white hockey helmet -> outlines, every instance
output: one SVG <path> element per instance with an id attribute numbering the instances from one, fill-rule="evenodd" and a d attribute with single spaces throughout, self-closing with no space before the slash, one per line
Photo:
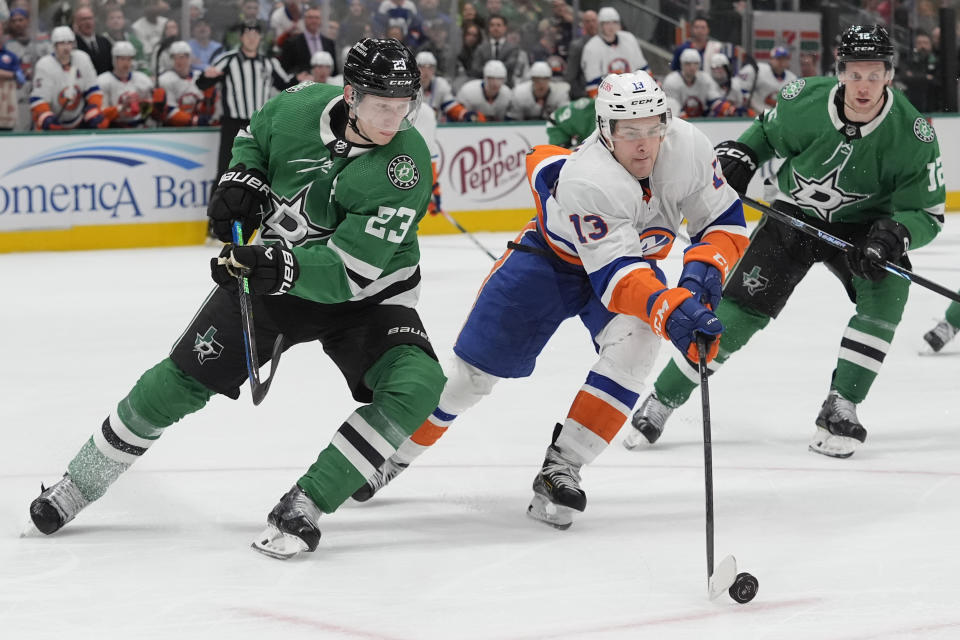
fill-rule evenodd
<path id="1" fill-rule="evenodd" d="M 318 51 L 312 55 L 310 62 L 311 67 L 318 66 L 324 66 L 333 67 L 333 57 L 328 51 Z"/>
<path id="2" fill-rule="evenodd" d="M 186 41 L 179 40 L 170 44 L 168 51 L 171 56 L 182 55 L 192 55 L 192 50 L 190 46 Z"/>
<path id="3" fill-rule="evenodd" d="M 553 72 L 549 64 L 544 61 L 537 61 L 530 66 L 529 73 L 530 78 L 552 78 Z"/>
<path id="4" fill-rule="evenodd" d="M 111 49 L 112 57 L 136 57 L 136 51 L 134 45 L 128 41 L 121 40 L 114 43 Z"/>
<path id="5" fill-rule="evenodd" d="M 437 60 L 435 56 L 432 52 L 428 51 L 420 51 L 416 56 L 416 61 L 419 66 L 430 66 L 437 67 Z"/>
<path id="6" fill-rule="evenodd" d="M 598 23 L 611 22 L 621 22 L 620 16 L 617 10 L 613 7 L 605 6 L 600 9 L 597 15 Z"/>
<path id="7" fill-rule="evenodd" d="M 701 58 L 700 54 L 696 49 L 688 47 L 682 51 L 679 58 L 679 62 L 682 64 L 691 63 L 696 63 L 699 65 L 701 62 Z"/>
<path id="8" fill-rule="evenodd" d="M 51 33 L 50 40 L 53 45 L 64 42 L 76 43 L 76 37 L 74 31 L 68 26 L 63 25 L 54 28 Z"/>
<path id="9" fill-rule="evenodd" d="M 484 78 L 496 78 L 505 79 L 507 76 L 507 70 L 505 64 L 499 60 L 493 59 L 486 62 L 483 68 L 482 74 Z"/>
<path id="10" fill-rule="evenodd" d="M 730 67 L 730 61 L 728 57 L 724 54 L 720 53 L 716 53 L 711 57 L 710 64 L 710 68 L 725 67 Z"/>
<path id="11" fill-rule="evenodd" d="M 630 73 L 608 75 L 601 81 L 595 103 L 597 123 L 601 141 L 612 151 L 615 125 L 612 121 L 659 116 L 660 122 L 657 128 L 660 136 L 664 135 L 672 117 L 667 105 L 666 97 L 662 89 L 646 71 L 638 70 Z"/>

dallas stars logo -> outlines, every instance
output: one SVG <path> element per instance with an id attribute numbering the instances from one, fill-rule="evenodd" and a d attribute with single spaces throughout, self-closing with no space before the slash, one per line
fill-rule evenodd
<path id="1" fill-rule="evenodd" d="M 794 170 L 793 174 L 796 186 L 790 194 L 799 206 L 813 210 L 817 215 L 825 221 L 830 221 L 831 215 L 837 210 L 849 204 L 865 200 L 869 195 L 847 192 L 838 186 L 839 175 L 841 166 L 837 166 L 821 179 L 812 178 L 808 179 Z"/>
<path id="2" fill-rule="evenodd" d="M 404 154 L 396 156 L 388 165 L 387 170 L 388 179 L 397 187 L 404 190 L 410 189 L 418 183 L 419 179 L 419 172 L 412 158 L 407 155 Z"/>
<path id="3" fill-rule="evenodd" d="M 310 185 L 301 189 L 291 200 L 271 192 L 273 212 L 264 222 L 262 236 L 265 241 L 281 241 L 288 247 L 299 246 L 313 241 L 325 239 L 333 234 L 333 230 L 317 225 L 311 221 L 305 210 L 305 204 Z"/>
<path id="4" fill-rule="evenodd" d="M 197 333 L 195 340 L 194 350 L 201 365 L 208 359 L 216 359 L 220 357 L 224 346 L 213 338 L 218 330 L 214 327 L 210 326 L 203 335 Z"/>
<path id="5" fill-rule="evenodd" d="M 760 275 L 761 270 L 759 266 L 754 266 L 750 272 L 743 273 L 743 283 L 748 292 L 751 296 L 765 289 L 768 283 L 768 279 Z"/>

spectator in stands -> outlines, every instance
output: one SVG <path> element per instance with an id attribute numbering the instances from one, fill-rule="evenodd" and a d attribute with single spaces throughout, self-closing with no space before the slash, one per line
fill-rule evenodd
<path id="1" fill-rule="evenodd" d="M 933 53 L 931 37 L 927 33 L 919 31 L 914 34 L 914 46 L 909 55 L 903 58 L 897 68 L 897 82 L 904 87 L 904 92 L 912 104 L 922 113 L 929 113 L 939 111 L 941 107 L 941 71 L 937 55 Z"/>
<path id="2" fill-rule="evenodd" d="M 103 95 L 97 83 L 97 75 L 87 53 L 75 49 L 76 36 L 69 26 L 60 26 L 53 29 L 50 39 L 54 47 L 54 55 L 40 58 L 35 68 L 34 86 L 30 99 L 35 128 L 46 130 L 85 128 L 103 128 L 107 124 L 101 110 Z"/>
<path id="3" fill-rule="evenodd" d="M 495 60 L 502 61 L 507 71 L 506 84 L 511 87 L 515 77 L 524 77 L 528 67 L 527 55 L 516 43 L 512 43 L 507 37 L 507 21 L 505 17 L 498 15 L 493 15 L 488 18 L 487 27 L 487 40 L 478 46 L 472 61 L 472 67 L 469 73 L 472 77 L 478 79 L 482 77 L 488 61 Z"/>
<path id="4" fill-rule="evenodd" d="M 350 0 L 346 14 L 340 18 L 340 30 L 337 42 L 338 52 L 350 47 L 356 42 L 366 37 L 372 37 L 373 33 L 372 26 L 372 18 L 366 4 L 365 0 Z"/>
<path id="5" fill-rule="evenodd" d="M 288 1 L 276 8 L 271 15 L 270 20 L 270 28 L 275 36 L 275 46 L 281 49 L 286 39 L 301 32 L 304 28 L 302 16 L 308 6 L 304 3 L 297 1 Z"/>
<path id="6" fill-rule="evenodd" d="M 148 60 L 153 61 L 156 49 L 163 37 L 165 24 L 169 21 L 164 15 L 171 9 L 164 0 L 145 0 L 143 16 L 131 25 L 131 29 L 142 44 L 144 53 Z M 151 63 L 151 69 L 155 68 Z"/>
<path id="7" fill-rule="evenodd" d="M 33 86 L 33 79 L 35 67 L 40 58 L 50 55 L 53 51 L 52 44 L 47 40 L 39 40 L 30 33 L 30 15 L 27 9 L 20 7 L 15 7 L 10 10 L 10 15 L 7 25 L 7 32 L 6 48 L 19 58 L 19 62 L 25 81 L 18 91 L 17 114 L 17 122 L 14 129 L 18 131 L 25 131 L 30 129 L 32 125 L 32 119 L 30 107 L 30 97 Z"/>
<path id="8" fill-rule="evenodd" d="M 575 99 L 586 96 L 586 81 L 581 64 L 583 49 L 586 42 L 598 33 L 599 28 L 596 11 L 591 10 L 581 12 L 580 23 L 580 36 L 571 42 L 565 69 L 564 76 L 570 87 L 570 98 Z"/>
<path id="9" fill-rule="evenodd" d="M 311 80 L 316 83 L 343 86 L 343 78 L 339 75 L 334 75 L 333 71 L 334 67 L 332 55 L 326 51 L 318 51 L 311 57 Z"/>
<path id="10" fill-rule="evenodd" d="M 574 15 L 572 7 L 567 4 L 565 0 L 552 0 L 552 13 L 551 22 L 556 34 L 556 45 L 558 54 L 566 60 L 569 55 L 570 45 L 573 39 L 573 31 Z"/>
<path id="11" fill-rule="evenodd" d="M 160 41 L 154 50 L 151 62 L 151 76 L 155 78 L 164 72 L 172 68 L 172 60 L 169 50 L 170 45 L 177 41 L 181 40 L 179 27 L 179 23 L 174 20 L 168 20 L 164 26 L 162 37 Z"/>
<path id="12" fill-rule="evenodd" d="M 427 22 L 435 23 L 440 22 L 448 31 L 454 27 L 454 21 L 448 13 L 444 12 L 439 9 L 439 0 L 418 0 L 418 9 L 420 21 L 425 26 Z M 439 26 L 433 23 L 433 27 Z"/>
<path id="13" fill-rule="evenodd" d="M 505 84 L 508 73 L 507 68 L 501 60 L 491 59 L 486 62 L 482 71 L 482 79 L 476 79 L 466 82 L 457 93 L 457 101 L 466 109 L 466 113 L 474 112 L 479 115 L 473 120 L 486 121 L 502 121 L 506 119 L 506 114 L 512 99 L 512 90 Z"/>
<path id="14" fill-rule="evenodd" d="M 119 4 L 110 4 L 105 11 L 105 29 L 102 34 L 110 44 L 111 50 L 113 45 L 119 41 L 128 41 L 133 45 L 136 53 L 134 61 L 134 69 L 143 72 L 148 72 L 149 66 L 143 49 L 143 45 L 133 32 L 126 28 L 126 19 L 123 6 Z"/>
<path id="15" fill-rule="evenodd" d="M 216 54 L 223 50 L 223 46 L 220 42 L 211 39 L 212 31 L 210 24 L 205 19 L 201 18 L 194 21 L 191 26 L 192 38 L 188 42 L 192 51 L 192 65 L 202 68 L 208 66 Z"/>
<path id="16" fill-rule="evenodd" d="M 675 71 L 680 71 L 680 56 L 686 49 L 694 49 L 699 54 L 701 62 L 701 70 L 708 69 L 712 56 L 717 53 L 727 53 L 727 47 L 723 43 L 710 39 L 710 28 L 708 19 L 703 16 L 696 16 L 690 25 L 690 38 L 675 49 L 670 68 Z"/>
<path id="17" fill-rule="evenodd" d="M 448 62 L 454 57 L 450 47 L 450 27 L 442 21 L 437 20 L 423 22 L 424 30 L 427 39 L 426 43 L 419 48 L 418 52 L 428 52 L 432 53 L 436 60 L 436 70 L 439 75 L 444 76 L 448 70 Z"/>
<path id="18" fill-rule="evenodd" d="M 132 43 L 120 40 L 111 47 L 112 59 L 112 70 L 101 73 L 98 78 L 98 84 L 103 94 L 102 106 L 104 117 L 111 127 L 128 128 L 142 128 L 151 113 L 154 83 L 147 75 L 134 69 L 136 50 Z"/>
<path id="19" fill-rule="evenodd" d="M 77 41 L 77 50 L 85 52 L 89 55 L 98 74 L 112 70 L 112 64 L 111 43 L 103 36 L 96 34 L 96 25 L 93 10 L 87 7 L 81 7 L 74 10 L 73 28 Z"/>
<path id="20" fill-rule="evenodd" d="M 171 44 L 169 48 L 174 67 L 160 75 L 157 81 L 158 89 L 154 96 L 153 118 L 164 125 L 181 127 L 192 126 L 207 126 L 218 122 L 217 86 L 213 85 L 202 90 L 195 84 L 202 72 L 191 65 L 192 50 L 186 42 L 178 41 Z"/>
<path id="21" fill-rule="evenodd" d="M 530 66 L 530 79 L 514 86 L 512 99 L 506 115 L 507 120 L 547 120 L 554 111 L 570 102 L 568 92 L 564 83 L 552 83 L 553 71 L 545 61 L 537 61 Z"/>
<path id="22" fill-rule="evenodd" d="M 587 83 L 586 88 L 588 96 L 595 98 L 601 79 L 611 73 L 625 73 L 640 69 L 647 70 L 649 66 L 634 35 L 622 29 L 619 14 L 613 7 L 602 7 L 598 13 L 599 30 L 597 35 L 587 41 L 584 47 L 581 62 L 581 67 Z"/>
<path id="23" fill-rule="evenodd" d="M 465 82 L 470 79 L 470 74 L 474 64 L 474 59 L 477 55 L 479 48 L 483 41 L 483 36 L 480 27 L 472 23 L 464 26 L 462 37 L 461 49 L 456 58 L 456 71 L 454 75 L 453 86 L 455 91 Z"/>
<path id="24" fill-rule="evenodd" d="M 463 4 L 461 11 L 461 27 L 465 32 L 468 26 L 475 25 L 479 28 L 481 34 L 485 31 L 486 21 L 479 13 L 475 4 L 468 2 Z"/>
<path id="25" fill-rule="evenodd" d="M 665 78 L 662 86 L 666 95 L 676 101 L 680 106 L 681 113 L 675 114 L 682 118 L 702 117 L 707 116 L 714 103 L 721 98 L 722 94 L 720 89 L 709 73 L 700 70 L 700 55 L 694 48 L 688 48 L 680 54 L 681 71 L 671 71 Z"/>
<path id="26" fill-rule="evenodd" d="M 259 22 L 263 36 L 261 43 L 261 55 L 272 48 L 272 32 L 268 32 L 268 23 L 260 18 L 261 7 L 258 0 L 245 0 L 241 5 L 240 17 L 238 22 L 232 22 L 229 27 L 225 30 L 223 38 L 223 50 L 226 51 L 240 47 L 240 35 L 243 25 L 252 22 Z M 230 19 L 235 20 L 235 16 Z"/>
<path id="27" fill-rule="evenodd" d="M 438 61 L 434 54 L 428 51 L 423 51 L 417 54 L 416 59 L 420 73 L 422 103 L 430 106 L 436 114 L 438 122 L 446 119 L 446 110 L 451 107 L 454 100 L 452 88 L 446 78 L 437 75 Z"/>
<path id="28" fill-rule="evenodd" d="M 383 0 L 380 5 L 374 17 L 374 32 L 380 34 L 385 34 L 389 26 L 399 26 L 405 37 L 415 25 L 419 31 L 419 21 L 417 5 L 411 0 Z"/>
<path id="29" fill-rule="evenodd" d="M 800 52 L 800 72 L 801 77 L 815 77 L 820 75 L 819 64 L 819 55 L 815 52 Z"/>
<path id="30" fill-rule="evenodd" d="M 0 37 L 0 130 L 5 131 L 13 130 L 17 126 L 18 112 L 18 89 L 27 82 L 20 66 L 20 61 L 17 55 L 5 47 L 2 37 Z M 0 31 L 1 33 L 4 22 L 0 21 Z"/>
<path id="31" fill-rule="evenodd" d="M 551 57 L 559 55 L 557 48 L 557 35 L 556 30 L 549 19 L 543 18 L 537 28 L 538 36 L 537 42 L 530 48 L 530 62 L 541 61 L 545 61 Z"/>
<path id="32" fill-rule="evenodd" d="M 281 48 L 280 61 L 287 73 L 296 76 L 309 76 L 312 56 L 319 51 L 326 51 L 332 55 L 334 63 L 334 73 L 338 69 L 336 47 L 334 41 L 321 34 L 322 16 L 320 9 L 316 8 L 309 8 L 303 13 L 304 31 L 296 36 L 288 37 Z"/>
<path id="33" fill-rule="evenodd" d="M 535 45 L 539 37 L 539 26 L 541 21 L 545 16 L 538 0 L 510 0 L 510 4 L 513 10 L 514 16 L 511 23 L 521 36 L 521 48 L 526 51 Z"/>

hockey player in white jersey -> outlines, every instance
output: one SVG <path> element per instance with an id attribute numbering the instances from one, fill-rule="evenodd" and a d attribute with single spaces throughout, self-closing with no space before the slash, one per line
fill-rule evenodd
<path id="1" fill-rule="evenodd" d="M 769 62 L 758 62 L 756 69 L 751 65 L 745 65 L 741 70 L 738 76 L 743 83 L 750 91 L 750 106 L 759 114 L 776 106 L 778 95 L 783 86 L 797 79 L 796 74 L 789 70 L 791 55 L 789 49 L 781 45 L 771 50 Z"/>
<path id="2" fill-rule="evenodd" d="M 333 74 L 334 61 L 332 56 L 329 52 L 321 50 L 314 53 L 310 60 L 311 70 L 311 78 L 315 83 L 326 84 L 337 86 L 343 86 L 343 80 L 342 76 Z"/>
<path id="3" fill-rule="evenodd" d="M 517 84 L 513 89 L 513 97 L 507 112 L 507 120 L 547 120 L 552 113 L 570 102 L 568 86 L 564 83 L 555 83 L 551 81 L 553 74 L 552 70 L 546 62 L 539 61 L 530 66 L 530 80 Z"/>
<path id="4" fill-rule="evenodd" d="M 174 126 L 204 126 L 216 123 L 219 115 L 220 102 L 217 98 L 217 85 L 203 91 L 198 88 L 195 81 L 202 73 L 191 68 L 192 49 L 186 41 L 178 41 L 171 44 L 169 49 L 173 62 L 173 68 L 162 73 L 158 79 L 158 90 L 155 94 L 153 118 L 165 125 Z"/>
<path id="5" fill-rule="evenodd" d="M 581 61 L 581 67 L 587 83 L 586 90 L 588 96 L 595 97 L 601 80 L 609 74 L 621 74 L 636 70 L 646 70 L 649 66 L 634 35 L 627 31 L 621 29 L 619 13 L 613 7 L 602 7 L 598 13 L 599 33 L 591 38 L 584 46 Z"/>
<path id="6" fill-rule="evenodd" d="M 430 106 L 437 115 L 438 119 L 442 121 L 446 110 L 456 102 L 452 87 L 446 78 L 436 75 L 437 59 L 431 51 L 421 51 L 415 56 L 420 70 L 421 80 L 422 103 Z"/>
<path id="7" fill-rule="evenodd" d="M 142 127 L 150 114 L 153 102 L 153 83 L 147 75 L 133 69 L 136 52 L 134 45 L 126 41 L 118 41 L 112 45 L 111 51 L 113 58 L 113 70 L 102 73 L 97 80 L 103 94 L 103 114 L 110 126 L 127 128 Z"/>
<path id="8" fill-rule="evenodd" d="M 721 90 L 721 96 L 713 105 L 710 110 L 710 115 L 717 117 L 756 117 L 756 113 L 749 105 L 749 91 L 740 78 L 733 73 L 730 61 L 726 55 L 721 53 L 715 53 L 709 63 L 711 77 Z"/>
<path id="9" fill-rule="evenodd" d="M 79 127 L 102 128 L 108 125 L 101 110 L 103 96 L 98 84 L 96 71 L 88 54 L 75 49 L 75 34 L 69 27 L 60 26 L 51 31 L 51 41 L 54 47 L 54 53 L 37 61 L 30 101 L 35 129 L 71 129 Z"/>
<path id="10" fill-rule="evenodd" d="M 507 75 L 506 65 L 499 60 L 490 60 L 483 66 L 483 78 L 468 81 L 462 86 L 457 94 L 457 101 L 468 112 L 474 112 L 482 116 L 479 120 L 492 121 L 502 121 L 506 119 L 507 110 L 513 97 L 512 91 L 505 83 Z"/>
<path id="11" fill-rule="evenodd" d="M 670 118 L 664 93 L 646 72 L 607 76 L 601 84 L 595 104 L 598 127 L 575 152 L 549 145 L 538 146 L 527 156 L 527 171 L 537 213 L 488 275 L 459 334 L 439 405 L 427 420 L 353 497 L 366 500 L 441 436 L 456 417 L 488 395 L 499 379 L 529 376 L 544 345 L 564 320 L 578 315 L 590 333 L 598 356 L 561 424 L 557 424 L 542 467 L 533 482 L 534 496 L 526 512 L 533 518 L 563 530 L 571 525 L 574 513 L 585 510 L 586 496 L 580 485 L 580 470 L 605 449 L 627 419 L 656 357 L 662 339 L 666 339 L 691 359 L 697 360 L 696 335 L 708 336 L 710 360 L 717 352 L 721 325 L 711 310 L 719 303 L 723 281 L 748 244 L 741 202 L 736 192 L 725 182 L 709 139 L 690 123 Z M 678 285 L 671 288 L 656 262 L 668 256 L 683 218 L 692 243 L 685 251 Z"/>
<path id="12" fill-rule="evenodd" d="M 707 116 L 715 102 L 722 97 L 721 90 L 709 73 L 700 70 L 700 55 L 695 49 L 687 48 L 680 55 L 681 70 L 669 73 L 663 81 L 663 89 L 667 95 L 677 101 L 681 106 L 681 112 L 680 117 L 686 118 Z"/>

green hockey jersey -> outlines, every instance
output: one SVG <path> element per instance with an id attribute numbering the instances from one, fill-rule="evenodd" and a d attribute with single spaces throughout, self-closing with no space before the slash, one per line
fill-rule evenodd
<path id="1" fill-rule="evenodd" d="M 836 78 L 816 77 L 795 80 L 781 88 L 776 107 L 760 116 L 739 139 L 755 151 L 761 163 L 778 156 L 786 159 L 776 174 L 781 197 L 798 205 L 807 215 L 834 222 L 870 224 L 877 217 L 890 217 L 907 227 L 911 235 L 911 247 L 919 247 L 931 241 L 942 227 L 945 201 L 944 171 L 937 139 L 933 128 L 899 91 L 887 89 L 886 102 L 880 114 L 869 123 L 859 126 L 844 122 L 839 115 L 837 103 L 838 84 Z"/>
<path id="2" fill-rule="evenodd" d="M 547 121 L 548 143 L 568 148 L 576 147 L 596 129 L 596 116 L 594 99 L 583 97 L 572 102 L 556 110 Z"/>
<path id="3" fill-rule="evenodd" d="M 273 209 L 262 222 L 259 238 L 266 244 L 281 242 L 292 249 L 300 265 L 300 276 L 289 294 L 317 302 L 328 304 L 365 300 L 415 307 L 419 283 L 417 227 L 426 210 L 432 188 L 430 155 L 422 136 L 413 128 L 398 132 L 389 144 L 379 146 L 355 146 L 342 137 L 348 114 L 341 87 L 304 82 L 275 96 L 253 115 L 249 128 L 238 134 L 233 146 L 232 164 L 259 169 L 267 176 L 272 192 Z"/>

